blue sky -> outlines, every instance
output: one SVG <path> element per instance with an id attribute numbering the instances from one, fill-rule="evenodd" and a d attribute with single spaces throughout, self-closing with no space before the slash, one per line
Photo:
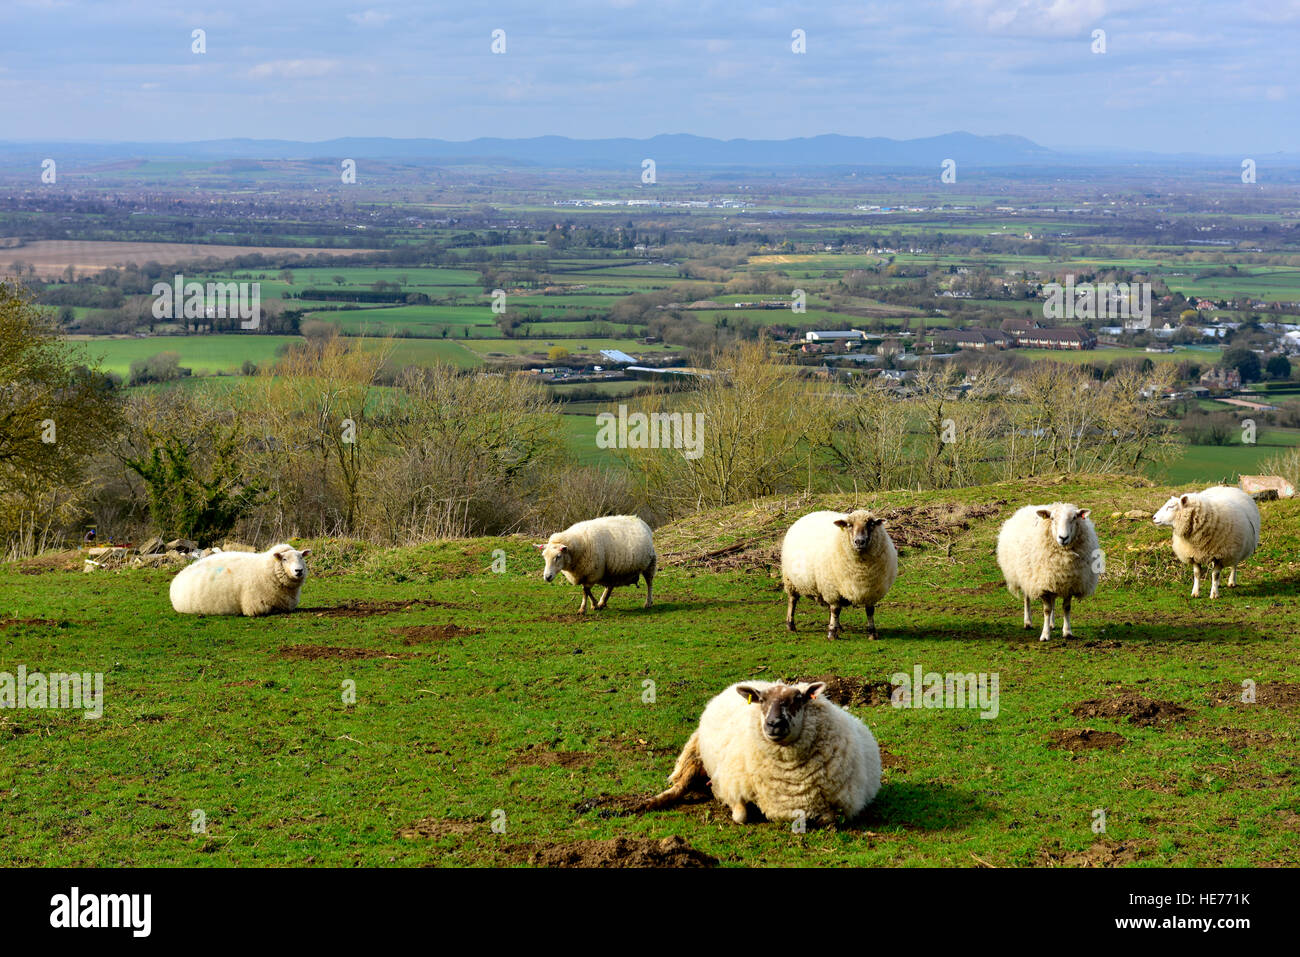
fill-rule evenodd
<path id="1" fill-rule="evenodd" d="M 908 138 L 961 130 L 1024 135 L 1050 147 L 1241 153 L 1300 151 L 1300 0 L 1189 0 L 1177 4 L 1112 0 L 1005 0 L 766 3 L 762 0 L 614 0 L 610 2 L 336 2 L 332 0 L 237 0 L 175 4 L 160 0 L 4 0 L 0 5 L 0 140 L 195 140 L 230 137 L 320 140 L 343 136 L 439 137 L 565 135 L 586 138 L 684 132 L 719 137 L 781 138 L 829 133 Z M 191 53 L 191 30 L 206 30 L 206 54 Z M 1093 29 L 1106 30 L 1107 53 L 1091 52 Z M 794 29 L 806 31 L 807 53 L 790 52 Z M 506 33 L 506 54 L 490 52 L 492 30 Z"/>

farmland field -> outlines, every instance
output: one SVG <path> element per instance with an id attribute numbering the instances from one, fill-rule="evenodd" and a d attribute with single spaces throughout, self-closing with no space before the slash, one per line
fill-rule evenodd
<path id="1" fill-rule="evenodd" d="M 167 605 L 168 571 L 81 572 L 76 553 L 0 567 L 0 645 L 30 669 L 104 672 L 105 710 L 97 721 L 60 711 L 7 711 L 0 720 L 1 847 L 8 866 L 518 864 L 554 845 L 589 839 L 677 836 L 725 865 L 1291 865 L 1300 863 L 1294 825 L 1299 670 L 1293 648 L 1300 619 L 1300 505 L 1293 501 L 1263 503 L 1264 545 L 1220 600 L 1192 599 L 1162 531 L 1109 513 L 1156 506 L 1171 490 L 1098 476 L 1042 487 L 1028 481 L 945 493 L 891 493 L 863 502 L 886 512 L 903 550 L 900 580 L 876 613 L 882 639 L 867 641 L 860 611 L 846 611 L 844 639 L 828 643 L 823 610 L 801 609 L 799 634 L 787 634 L 770 549 L 793 516 L 843 501 L 767 499 L 660 529 L 656 606 L 641 610 L 642 591 L 617 589 L 606 611 L 578 617 L 574 588 L 540 581 L 538 559 L 528 539 L 471 539 L 390 550 L 335 540 L 318 540 L 301 609 L 285 618 L 180 618 Z M 860 819 L 799 834 L 776 824 L 737 825 L 707 797 L 655 814 L 634 811 L 633 800 L 658 791 L 706 701 L 730 682 L 751 678 L 833 677 L 830 693 L 871 725 L 886 758 L 883 789 Z M 1018 603 L 1001 588 L 992 550 L 997 527 L 1015 503 L 1052 497 L 1093 506 L 1108 567 L 1097 596 L 1075 605 L 1076 640 L 1041 643 L 1020 628 Z M 1001 685 L 995 718 L 973 710 L 889 707 L 891 676 L 923 671 L 997 673 Z M 737 542 L 748 544 L 727 562 L 691 558 Z M 508 556 L 504 574 L 490 571 L 497 547 Z M 1241 702 L 1244 681 L 1256 682 L 1256 703 Z M 205 813 L 206 834 L 191 831 L 193 811 Z M 356 704 L 342 702 L 344 682 L 356 682 Z M 1093 833 L 1097 808 L 1105 812 L 1105 834 Z"/>
<path id="2" fill-rule="evenodd" d="M 130 263 L 141 264 L 151 261 L 166 264 L 209 257 L 228 259 L 251 253 L 297 256 L 313 251 L 296 248 L 173 243 L 79 241 L 65 240 L 37 240 L 18 247 L 0 247 L 0 258 L 6 265 L 17 260 L 34 266 L 38 275 L 48 277 L 58 276 L 70 265 L 79 271 L 96 271 L 109 266 L 123 266 Z M 374 253 L 372 249 L 336 249 L 329 252 L 340 255 L 360 255 Z"/>

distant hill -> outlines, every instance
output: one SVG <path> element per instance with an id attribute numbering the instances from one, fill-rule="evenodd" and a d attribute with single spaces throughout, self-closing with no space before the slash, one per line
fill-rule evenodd
<path id="1" fill-rule="evenodd" d="M 815 167 L 847 166 L 933 169 L 951 157 L 962 167 L 1053 166 L 1098 166 L 1128 163 L 1172 166 L 1222 164 L 1225 158 L 1185 153 L 1173 154 L 1109 151 L 1063 151 L 1048 149 L 1024 137 L 1012 135 L 982 136 L 964 132 L 953 132 L 937 136 L 907 140 L 832 134 L 780 140 L 716 139 L 686 134 L 665 134 L 647 138 L 574 139 L 557 135 L 518 139 L 482 138 L 465 141 L 371 137 L 349 137 L 317 142 L 278 140 L 226 139 L 190 142 L 56 143 L 0 142 L 0 156 L 25 159 L 52 155 L 97 162 L 139 158 L 202 161 L 233 160 L 295 160 L 359 158 L 453 165 L 489 165 L 585 168 L 639 167 L 643 159 L 652 158 L 660 166 L 732 168 Z M 1300 165 L 1300 156 L 1288 153 L 1252 157 L 1262 164 Z"/>

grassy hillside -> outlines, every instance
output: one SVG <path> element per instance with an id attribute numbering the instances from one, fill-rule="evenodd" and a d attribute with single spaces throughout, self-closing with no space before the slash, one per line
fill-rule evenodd
<path id="1" fill-rule="evenodd" d="M 1263 503 L 1264 544 L 1223 598 L 1195 600 L 1162 532 L 1146 521 L 1110 517 L 1114 511 L 1157 508 L 1170 490 L 1101 476 L 1052 484 L 1014 483 L 944 493 L 894 493 L 863 500 L 770 500 L 703 515 L 656 531 L 662 561 L 654 608 L 641 610 L 642 591 L 618 589 L 605 612 L 576 616 L 577 590 L 541 581 L 537 554 L 524 538 L 457 541 L 391 551 L 336 541 L 317 542 L 302 609 L 288 617 L 255 620 L 178 617 L 167 604 L 168 571 L 81 572 L 76 553 L 0 567 L 0 670 L 104 671 L 107 709 L 99 721 L 55 711 L 0 711 L 0 861 L 7 865 L 494 864 L 613 860 L 632 846 L 576 842 L 676 836 L 725 865 L 1255 865 L 1300 863 L 1297 749 L 1300 502 Z M 872 727 L 887 758 L 883 791 L 859 821 L 797 834 L 781 824 L 732 825 L 725 809 L 706 798 L 663 813 L 629 813 L 635 797 L 658 791 L 708 697 L 740 678 L 830 677 L 833 691 Z M 866 503 L 887 513 L 901 552 L 899 582 L 876 612 L 882 640 L 868 642 L 861 610 L 846 611 L 842 640 L 827 642 L 823 609 L 801 607 L 798 634 L 783 630 L 784 604 L 770 564 L 781 531 L 804 511 Z M 1075 606 L 1076 640 L 1041 643 L 1020 628 L 1018 604 L 1002 588 L 992 551 L 998 525 L 1019 503 L 1063 499 L 1093 507 L 1108 567 L 1097 596 Z M 896 709 L 888 705 L 890 675 L 920 667 L 932 671 L 999 674 L 999 715 L 986 721 L 973 710 Z M 1239 702 L 1244 680 L 1257 681 L 1257 703 Z M 340 700 L 346 682 L 355 681 L 356 705 Z M 196 810 L 206 814 L 206 834 L 190 828 Z M 505 572 L 492 572 L 494 549 L 505 552 Z M 1097 810 L 1105 811 L 1106 833 L 1092 832 Z"/>

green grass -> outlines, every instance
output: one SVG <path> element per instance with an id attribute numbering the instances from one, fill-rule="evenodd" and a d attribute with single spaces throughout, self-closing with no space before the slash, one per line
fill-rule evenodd
<path id="1" fill-rule="evenodd" d="M 1162 468 L 1152 469 L 1153 475 L 1160 480 L 1176 485 L 1225 483 L 1236 484 L 1242 474 L 1260 474 L 1262 462 L 1300 444 L 1300 432 L 1287 429 L 1259 429 L 1254 444 L 1244 444 L 1237 438 L 1230 444 L 1221 446 L 1185 444 L 1179 457 Z"/>
<path id="2" fill-rule="evenodd" d="M 867 641 L 861 611 L 845 612 L 843 640 L 827 642 L 824 610 L 801 609 L 799 634 L 785 632 L 778 582 L 761 557 L 705 566 L 682 558 L 745 541 L 767 548 L 796 515 L 845 500 L 769 500 L 704 515 L 656 532 L 661 561 L 653 609 L 640 609 L 642 593 L 619 588 L 605 611 L 578 618 L 574 588 L 542 582 L 530 539 L 481 539 L 386 550 L 333 540 L 318 542 L 300 611 L 273 619 L 181 617 L 169 609 L 165 570 L 86 573 L 0 566 L 0 615 L 4 669 L 103 671 L 107 706 L 99 721 L 57 711 L 0 711 L 0 862 L 11 866 L 521 864 L 536 847 L 579 840 L 677 835 L 728 865 L 1067 865 L 1086 850 L 1107 861 L 1120 841 L 1145 866 L 1298 864 L 1295 708 L 1264 695 L 1274 682 L 1298 682 L 1300 502 L 1264 503 L 1262 550 L 1243 567 L 1242 584 L 1215 601 L 1188 598 L 1189 575 L 1174 565 L 1167 536 L 1148 522 L 1111 519 L 1110 512 L 1159 504 L 1170 491 L 1103 477 L 1042 487 L 1026 482 L 947 493 L 896 493 L 862 500 L 879 508 L 929 508 L 894 514 L 891 531 L 903 544 L 898 583 L 876 612 L 882 640 Z M 998 673 L 1001 697 L 997 719 L 981 720 L 975 711 L 855 706 L 889 756 L 881 794 L 860 820 L 797 834 L 779 824 L 731 825 L 726 810 L 708 801 L 650 814 L 607 815 L 583 801 L 658 791 L 708 698 L 735 680 L 834 674 L 878 681 L 919 664 L 927 671 Z M 1018 503 L 1060 498 L 1093 506 L 1108 566 L 1097 596 L 1075 605 L 1076 641 L 1040 643 L 1020 628 L 1018 604 L 1001 589 L 992 550 L 998 525 Z M 1076 703 L 1127 692 L 1187 707 L 1186 717 L 1163 726 L 1071 714 Z M 1075 753 L 1050 747 L 1053 732 L 1086 727 L 1121 734 L 1121 746 Z M 964 502 L 996 508 L 956 526 L 937 521 Z M 316 645 L 341 650 L 307 661 L 281 649 Z M 1237 703 L 1244 679 L 1260 682 L 1259 704 Z M 1091 832 L 1096 808 L 1106 811 L 1106 835 Z M 505 573 L 490 572 L 495 548 L 506 553 Z M 195 810 L 206 813 L 206 834 L 190 830 Z M 344 683 L 355 682 L 356 704 L 342 702 Z M 497 810 L 504 813 L 505 833 L 490 830 Z M 424 821 L 424 836 L 398 836 Z"/>

